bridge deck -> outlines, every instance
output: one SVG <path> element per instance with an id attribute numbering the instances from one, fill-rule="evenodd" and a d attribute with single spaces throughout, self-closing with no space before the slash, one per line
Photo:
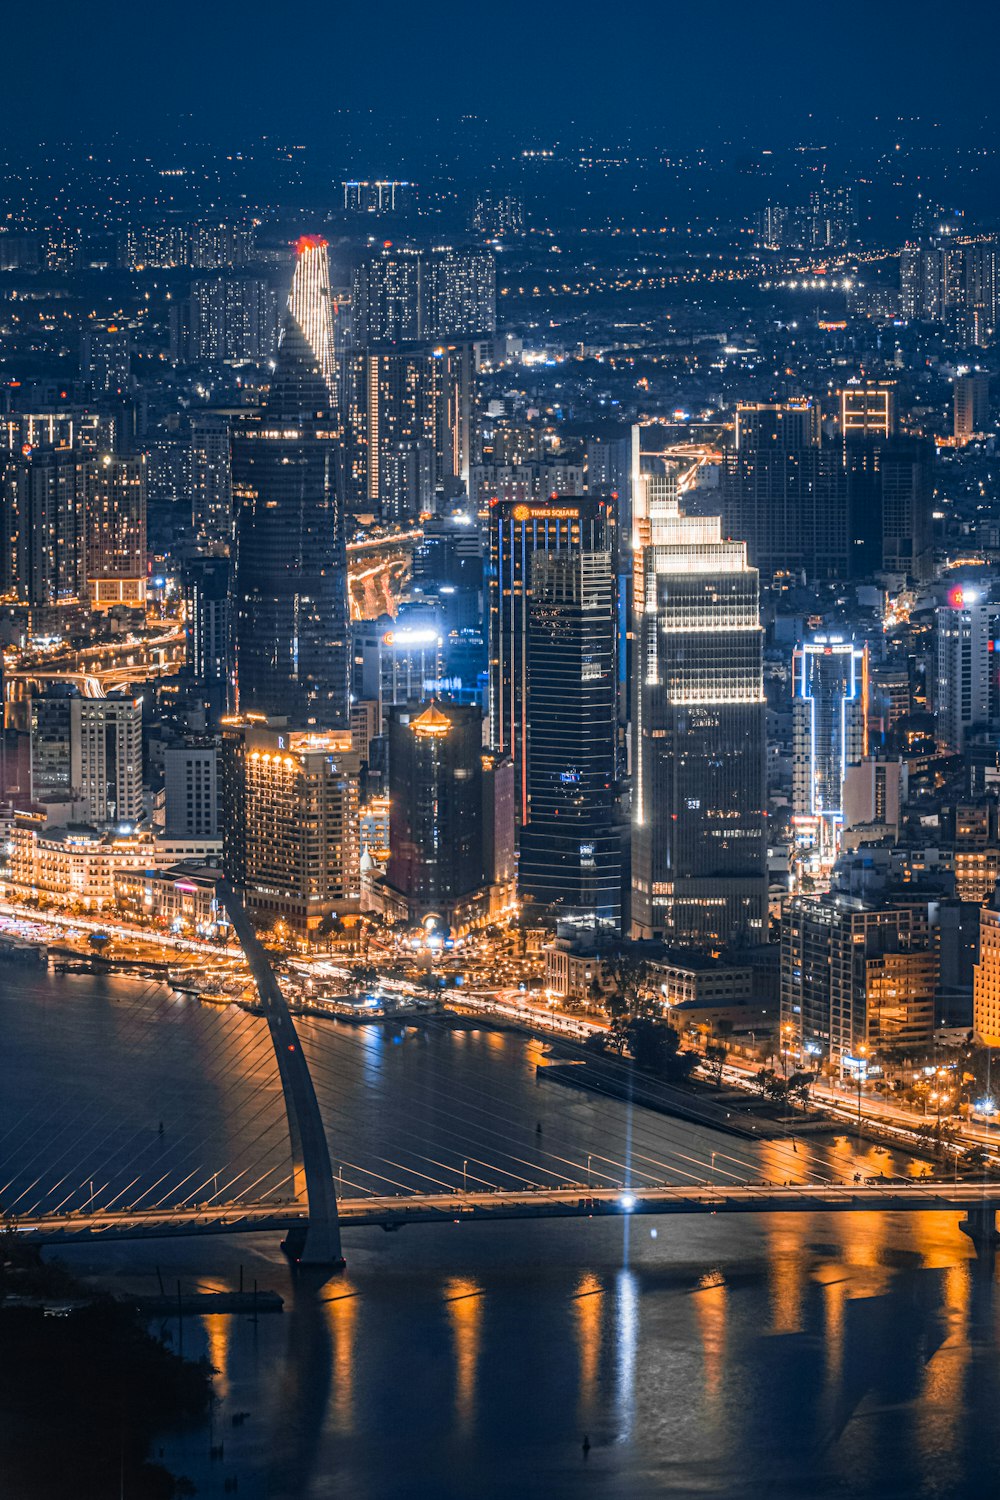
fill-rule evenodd
<path id="1" fill-rule="evenodd" d="M 338 1201 L 341 1227 L 379 1227 L 395 1230 L 407 1224 L 675 1214 L 878 1212 L 962 1212 L 986 1205 L 1000 1210 L 1000 1184 L 902 1181 L 880 1184 L 755 1184 L 723 1188 L 712 1185 L 625 1189 L 592 1189 L 581 1185 L 521 1192 L 483 1192 L 343 1198 Z M 306 1208 L 295 1203 L 266 1202 L 251 1204 L 185 1206 L 170 1210 L 158 1209 L 81 1212 L 13 1221 L 17 1230 L 33 1240 L 46 1243 L 227 1233 L 284 1231 L 308 1221 Z"/>

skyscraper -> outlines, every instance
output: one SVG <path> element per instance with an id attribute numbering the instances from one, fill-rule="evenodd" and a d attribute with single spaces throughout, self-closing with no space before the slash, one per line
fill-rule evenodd
<path id="1" fill-rule="evenodd" d="M 7 598 L 39 609 L 81 599 L 85 591 L 84 551 L 85 513 L 80 450 L 68 446 L 28 448 L 23 453 L 0 457 L 0 521 L 4 546 L 0 559 L 0 588 Z"/>
<path id="2" fill-rule="evenodd" d="M 813 401 L 799 400 L 782 404 L 742 404 L 737 408 L 735 444 L 725 455 L 721 476 L 722 527 L 724 534 L 746 542 L 750 561 L 767 579 L 779 572 L 804 572 L 812 579 L 841 579 L 846 575 L 848 547 L 847 492 L 841 457 L 834 445 L 822 442 L 820 409 Z"/>
<path id="3" fill-rule="evenodd" d="M 84 804 L 86 821 L 99 826 L 137 822 L 143 815 L 142 784 L 142 698 L 122 697 L 92 700 L 79 698 L 71 699 L 74 744 L 73 767 L 79 766 L 78 790 Z"/>
<path id="4" fill-rule="evenodd" d="M 683 517 L 674 503 L 664 499 L 650 514 L 651 540 L 642 553 L 642 596 L 635 613 L 636 634 L 633 739 L 632 935 L 639 938 L 661 938 L 676 944 L 709 945 L 735 940 L 762 942 L 766 936 L 767 898 L 764 787 L 765 717 L 758 572 L 747 564 L 745 544 L 722 539 L 719 519 Z"/>
<path id="5" fill-rule="evenodd" d="M 527 645 L 530 749 L 528 764 L 529 823 L 522 829 L 518 879 L 519 893 L 556 911 L 558 916 L 588 926 L 621 929 L 622 836 L 616 820 L 617 656 L 616 580 L 610 551 L 535 555 L 533 562 Z"/>
<path id="6" fill-rule="evenodd" d="M 296 727 L 347 728 L 349 721 L 346 551 L 338 487 L 339 438 L 327 386 L 314 353 L 293 315 L 289 313 L 270 391 L 263 408 L 234 424 L 232 444 L 234 519 L 232 590 L 237 703 L 240 711 L 287 716 Z"/>
<path id="7" fill-rule="evenodd" d="M 561 497 L 528 503 L 493 500 L 490 507 L 488 557 L 490 740 L 492 750 L 514 759 L 518 822 L 525 825 L 529 816 L 528 767 L 528 663 L 527 640 L 534 556 L 544 554 L 613 551 L 617 548 L 613 502 L 595 497 Z"/>
<path id="8" fill-rule="evenodd" d="M 390 847 L 388 885 L 405 900 L 408 920 L 420 923 L 432 915 L 448 926 L 461 926 L 461 906 L 484 887 L 482 751 L 482 717 L 478 707 L 432 703 L 428 706 L 410 705 L 391 709 L 389 736 Z"/>
<path id="9" fill-rule="evenodd" d="M 350 731 L 314 732 L 286 727 L 282 721 L 264 722 L 234 718 L 223 725 L 222 755 L 224 867 L 228 878 L 243 892 L 250 912 L 275 925 L 282 923 L 306 942 L 320 940 L 333 912 L 356 910 L 359 896 L 359 854 L 357 832 L 359 757 L 352 747 Z"/>
<path id="10" fill-rule="evenodd" d="M 332 395 L 335 387 L 336 371 L 334 347 L 333 304 L 331 292 L 327 241 L 317 236 L 303 236 L 297 241 L 295 267 L 287 309 L 298 325 L 313 353 L 320 372 Z"/>
<path id="11" fill-rule="evenodd" d="M 955 440 L 964 444 L 971 440 L 974 436 L 986 432 L 989 421 L 990 387 L 989 376 L 983 372 L 956 376 L 953 386 L 953 427 Z"/>
<path id="12" fill-rule="evenodd" d="M 146 456 L 126 457 L 106 453 L 86 460 L 83 467 L 86 516 L 86 579 L 91 606 L 96 609 L 109 608 L 119 604 L 138 606 L 144 602 L 147 570 L 146 539 Z"/>
<path id="13" fill-rule="evenodd" d="M 834 635 L 818 635 L 796 647 L 793 658 L 793 821 L 797 844 L 816 849 L 821 860 L 832 862 L 836 855 L 844 820 L 844 786 L 848 768 L 859 763 L 868 752 L 868 648 Z"/>
<path id="14" fill-rule="evenodd" d="M 999 697 L 994 643 L 1000 628 L 1000 607 L 990 601 L 986 592 L 969 585 L 959 584 L 951 589 L 947 601 L 935 611 L 937 645 L 934 693 L 938 737 L 951 751 L 960 752 L 964 748 L 966 735 L 973 725 L 985 725 L 997 714 Z"/>
<path id="15" fill-rule="evenodd" d="M 406 521 L 433 507 L 436 488 L 458 475 L 459 456 L 455 430 L 457 391 L 450 353 L 446 350 L 400 349 L 354 354 L 348 361 L 344 379 L 347 463 L 350 503 L 358 509 L 376 508 L 386 521 Z"/>

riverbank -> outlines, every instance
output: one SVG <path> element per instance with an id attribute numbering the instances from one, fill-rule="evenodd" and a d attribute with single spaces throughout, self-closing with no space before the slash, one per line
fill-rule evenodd
<path id="1" fill-rule="evenodd" d="M 92 1496 L 125 1493 L 137 1500 L 169 1500 L 184 1482 L 151 1458 L 156 1434 L 206 1420 L 212 1404 L 212 1371 L 204 1360 L 191 1361 L 168 1349 L 145 1325 L 145 1315 L 129 1302 L 98 1294 L 57 1265 L 43 1263 L 38 1254 L 9 1234 L 3 1237 L 0 1300 L 0 1461 L 5 1500 L 65 1500 L 66 1495 Z"/>

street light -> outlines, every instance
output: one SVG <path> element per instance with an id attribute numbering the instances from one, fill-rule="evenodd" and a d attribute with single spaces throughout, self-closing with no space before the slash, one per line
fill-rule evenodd
<path id="1" fill-rule="evenodd" d="M 856 1070 L 858 1097 L 858 1117 L 857 1121 L 859 1132 L 862 1124 L 862 1090 L 863 1078 L 866 1071 L 865 1059 L 867 1052 L 867 1048 L 863 1043 L 858 1049 L 858 1061 Z"/>
<path id="2" fill-rule="evenodd" d="M 468 1159 L 463 1159 L 463 1193 L 467 1191 L 467 1177 Z"/>

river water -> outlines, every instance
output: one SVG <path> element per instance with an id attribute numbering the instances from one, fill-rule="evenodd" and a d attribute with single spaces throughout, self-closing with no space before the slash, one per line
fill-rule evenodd
<path id="1" fill-rule="evenodd" d="M 1000 1331 L 996 1287 L 949 1215 L 818 1214 L 410 1227 L 397 1234 L 362 1229 L 345 1233 L 346 1274 L 320 1288 L 294 1287 L 276 1242 L 264 1235 L 63 1250 L 65 1261 L 103 1283 L 140 1289 L 235 1286 L 239 1275 L 286 1297 L 283 1315 L 168 1319 L 163 1334 L 215 1365 L 218 1403 L 210 1428 L 162 1437 L 164 1462 L 193 1479 L 200 1494 L 246 1497 L 463 1500 L 467 1497 L 775 1497 L 982 1497 L 1000 1483 Z M 288 1154 L 269 1044 L 259 1020 L 236 1010 L 202 1007 L 139 981 L 53 975 L 5 966 L 0 973 L 0 1206 L 121 1203 L 283 1190 Z M 913 1170 L 850 1139 L 749 1144 L 536 1079 L 540 1048 L 522 1038 L 484 1031 L 352 1029 L 312 1020 L 300 1023 L 344 1192 L 564 1180 L 772 1180 Z"/>

